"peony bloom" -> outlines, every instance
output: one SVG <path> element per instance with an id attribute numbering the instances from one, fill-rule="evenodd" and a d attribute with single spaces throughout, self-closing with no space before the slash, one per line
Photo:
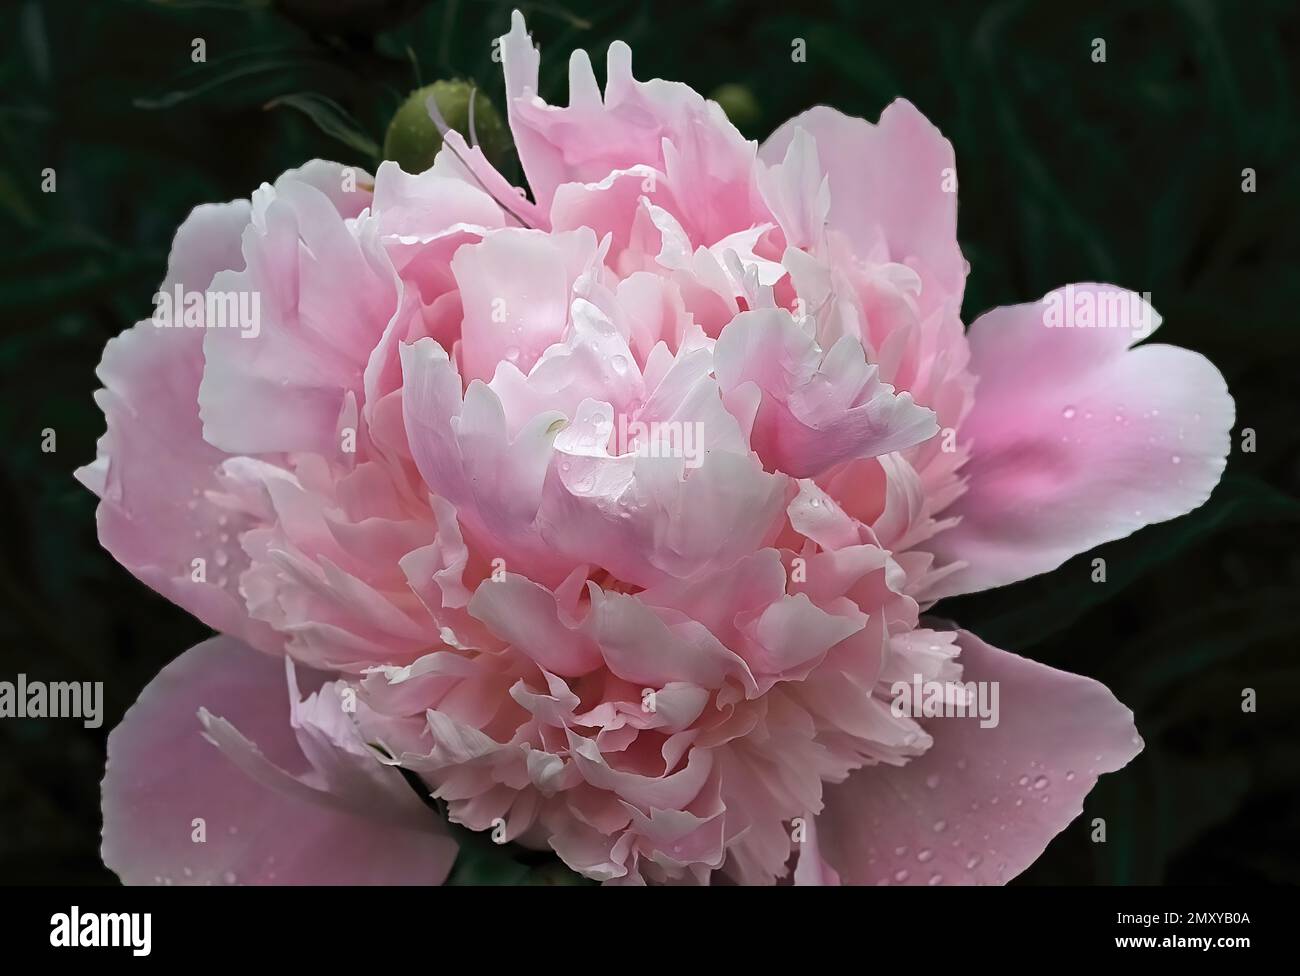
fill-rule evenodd
<path id="1" fill-rule="evenodd" d="M 99 373 L 108 430 L 80 479 L 98 495 L 100 540 L 135 575 L 221 633 L 164 668 L 111 736 L 104 790 L 104 861 L 127 882 L 441 883 L 457 853 L 443 819 L 556 854 L 577 873 L 613 883 L 1000 883 L 1023 871 L 1076 815 L 1098 775 L 1124 766 L 1142 747 L 1130 713 L 1102 685 L 999 650 L 922 612 L 939 598 L 1017 581 L 1204 502 L 1223 471 L 1235 409 L 1217 370 L 1197 353 L 1139 341 L 1159 323 L 1144 299 L 1107 285 L 1081 285 L 962 324 L 959 315 L 967 266 L 957 245 L 953 148 L 909 102 L 894 102 L 875 125 L 819 107 L 788 122 L 760 147 L 743 139 L 717 106 L 679 83 L 635 81 L 626 45 L 611 46 L 603 94 L 582 51 L 571 57 L 568 107 L 537 97 L 538 56 L 518 14 L 502 44 L 509 124 L 532 194 L 526 197 L 452 130 L 431 169 L 413 175 L 386 161 L 373 177 L 317 160 L 234 203 L 197 208 L 177 232 L 162 292 L 200 295 L 183 318 L 145 320 L 109 344 Z M 257 329 L 223 329 L 213 316 L 228 296 L 256 296 Z M 945 715 L 900 704 L 916 688 Z"/>

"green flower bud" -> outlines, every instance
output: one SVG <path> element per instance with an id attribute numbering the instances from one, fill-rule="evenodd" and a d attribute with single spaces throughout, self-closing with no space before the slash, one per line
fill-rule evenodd
<path id="1" fill-rule="evenodd" d="M 721 106 L 729 119 L 737 128 L 743 130 L 753 127 L 761 121 L 762 110 L 754 94 L 747 86 L 737 83 L 726 83 L 714 90 L 710 97 Z"/>
<path id="2" fill-rule="evenodd" d="M 413 92 L 395 114 L 388 128 L 383 147 L 383 158 L 394 160 L 409 173 L 422 172 L 430 167 L 443 142 L 440 132 L 427 107 L 427 101 L 432 96 L 440 114 L 448 126 L 463 135 L 468 143 L 474 144 L 470 129 L 470 93 L 474 92 L 473 130 L 478 146 L 493 165 L 499 168 L 511 148 L 510 134 L 501 117 L 488 99 L 467 81 L 437 81 Z"/>

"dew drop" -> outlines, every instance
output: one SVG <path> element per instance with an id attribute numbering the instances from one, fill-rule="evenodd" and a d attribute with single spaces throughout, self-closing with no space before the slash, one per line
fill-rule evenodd
<path id="1" fill-rule="evenodd" d="M 1076 414 L 1076 408 L 1072 406 L 1066 406 L 1062 412 L 1063 417 L 1068 420 L 1073 419 Z"/>
<path id="2" fill-rule="evenodd" d="M 936 873 L 931 876 L 928 882 L 928 886 L 937 886 L 943 883 L 943 879 L 941 874 Z"/>
<path id="3" fill-rule="evenodd" d="M 966 870 L 973 870 L 979 866 L 982 862 L 982 857 L 977 854 L 973 854 L 968 857 L 965 863 Z"/>
<path id="4" fill-rule="evenodd" d="M 1049 785 L 1049 781 L 1047 777 L 1041 775 L 1035 779 L 1033 783 L 1033 788 L 1036 790 L 1041 790 L 1045 788 Z"/>
<path id="5" fill-rule="evenodd" d="M 1171 462 L 1176 465 L 1181 463 L 1181 457 L 1178 455 L 1173 455 L 1171 458 Z"/>
<path id="6" fill-rule="evenodd" d="M 947 826 L 946 820 L 937 820 L 933 825 L 933 830 L 937 833 L 941 833 L 945 831 Z"/>
<path id="7" fill-rule="evenodd" d="M 931 774 L 926 777 L 925 784 L 929 789 L 935 789 L 939 786 L 940 778 L 937 774 Z"/>
<path id="8" fill-rule="evenodd" d="M 933 853 L 929 848 L 918 851 L 917 858 L 918 862 L 923 863 L 930 861 L 933 857 Z"/>
<path id="9" fill-rule="evenodd" d="M 901 869 L 893 875 L 895 881 L 901 883 L 906 881 L 909 877 L 909 873 L 906 869 Z"/>

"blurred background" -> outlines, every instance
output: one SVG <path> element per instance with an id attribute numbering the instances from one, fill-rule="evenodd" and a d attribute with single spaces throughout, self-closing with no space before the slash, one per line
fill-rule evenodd
<path id="1" fill-rule="evenodd" d="M 106 734 L 163 664 L 206 635 L 202 626 L 138 583 L 96 544 L 93 497 L 72 479 L 72 469 L 92 459 L 104 423 L 91 398 L 105 341 L 150 312 L 173 232 L 194 205 L 240 197 L 313 156 L 374 167 L 392 115 L 413 89 L 439 80 L 468 79 L 500 109 L 503 83 L 490 46 L 519 5 L 541 49 L 543 97 L 564 101 L 569 51 L 586 47 L 603 77 L 604 49 L 616 37 L 632 45 L 637 76 L 678 79 L 719 100 L 745 135 L 759 140 L 788 117 L 818 102 L 873 120 L 899 94 L 911 99 L 955 143 L 960 177 L 959 238 L 970 264 L 965 321 L 994 305 L 1028 301 L 1067 281 L 1103 281 L 1150 293 L 1165 321 L 1159 338 L 1204 352 L 1222 370 L 1238 403 L 1238 428 L 1225 479 L 1202 510 L 1075 559 L 1047 577 L 937 607 L 994 644 L 1103 681 L 1133 710 L 1148 747 L 1126 770 L 1103 778 L 1078 819 L 1016 883 L 1294 883 L 1300 876 L 1300 668 L 1300 409 L 1300 175 L 1297 115 L 1300 9 L 1294 2 L 889 3 L 585 2 L 511 4 L 494 0 L 31 0 L 4 3 L 0 51 L 0 439 L 0 678 L 105 681 L 104 727 L 89 731 L 73 720 L 0 720 L 0 883 L 114 883 L 98 860 L 100 782 Z M 1091 844 L 1086 823 L 1105 817 L 1108 843 Z M 1107 559 L 1108 583 L 1090 583 L 1090 558 Z M 1257 689 L 1258 712 L 1242 714 L 1242 688 Z M 1255 452 L 1240 452 L 1242 428 L 1255 430 Z M 793 39 L 806 40 L 806 62 L 791 62 Z M 41 192 L 44 169 L 55 170 L 57 193 Z M 41 451 L 43 429 L 55 429 L 57 451 Z M 205 42 L 206 63 L 192 62 L 195 38 Z M 1254 170 L 1254 192 L 1243 192 L 1244 169 Z"/>

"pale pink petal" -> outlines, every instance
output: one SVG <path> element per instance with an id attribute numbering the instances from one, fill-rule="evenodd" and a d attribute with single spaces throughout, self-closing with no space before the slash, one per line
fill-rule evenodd
<path id="1" fill-rule="evenodd" d="M 110 736 L 103 792 L 104 823 L 103 860 L 127 884 L 439 884 L 449 871 L 457 849 L 429 809 L 425 828 L 385 819 L 384 790 L 367 795 L 377 817 L 361 816 L 312 798 L 317 792 L 295 777 L 311 770 L 290 724 L 290 702 L 283 661 L 255 652 L 231 638 L 218 637 L 200 644 L 163 669 Z M 259 765 L 272 787 L 249 776 L 205 736 L 197 713 L 206 707 L 225 717 L 210 720 L 210 734 L 229 736 L 236 725 L 258 745 L 241 760 Z M 397 802 L 422 807 L 413 790 Z M 372 760 L 378 770 L 399 777 Z"/>
<path id="2" fill-rule="evenodd" d="M 210 290 L 256 302 L 256 329 L 206 328 L 204 339 L 205 364 L 199 394 L 204 438 L 232 454 L 311 450 L 328 456 L 339 453 L 339 423 L 347 394 L 362 391 L 365 366 L 392 318 L 402 310 L 396 275 L 371 221 L 364 235 L 337 211 L 328 195 L 299 179 L 283 178 L 273 188 L 265 186 L 254 194 L 252 222 L 242 241 L 247 268 L 217 275 Z"/>
<path id="3" fill-rule="evenodd" d="M 846 884 L 994 884 L 1006 882 L 1032 864 L 1053 838 L 1077 817 L 1098 776 L 1124 767 L 1143 747 L 1130 712 L 1095 680 L 1056 670 L 987 645 L 965 631 L 959 637 L 963 682 L 997 682 L 999 724 L 985 729 L 977 716 L 923 719 L 934 741 L 928 752 L 902 766 L 865 767 L 825 790 L 825 807 L 817 823 L 822 854 Z"/>
<path id="4" fill-rule="evenodd" d="M 761 210 L 754 174 L 755 146 L 742 137 L 719 107 L 685 85 L 656 79 L 641 83 L 632 76 L 631 49 L 617 40 L 609 48 L 603 97 L 585 51 L 574 51 L 569 61 L 569 105 L 549 106 L 538 97 L 540 58 L 519 12 L 514 13 L 511 29 L 501 43 L 510 126 L 525 173 L 540 208 L 549 212 L 558 187 L 566 183 L 597 183 L 615 171 L 645 164 L 664 174 L 683 213 L 688 215 L 698 244 L 712 244 L 730 232 L 748 228 Z"/>
<path id="5" fill-rule="evenodd" d="M 1041 302 L 998 309 L 979 318 L 970 328 L 971 367 L 979 378 L 974 407 L 959 431 L 961 440 L 970 442 L 971 459 L 962 472 L 968 480 L 967 492 L 941 514 L 960 517 L 961 522 L 927 544 L 942 561 L 961 561 L 968 565 L 940 581 L 930 597 L 975 591 L 1020 580 L 1056 568 L 1069 557 L 1148 525 L 1180 516 L 1204 503 L 1224 470 L 1235 409 L 1219 371 L 1200 354 L 1164 344 L 1129 347 L 1158 324 L 1158 316 L 1135 294 L 1109 286 L 1088 284 L 1053 293 Z M 1080 306 L 1090 302 L 1099 315 L 1091 327 L 1049 327 L 1050 313 L 1068 292 Z"/>
<path id="6" fill-rule="evenodd" d="M 761 147 L 760 158 L 768 164 L 781 163 L 800 128 L 814 137 L 819 164 L 829 177 L 830 193 L 829 226 L 845 235 L 860 256 L 872 256 L 883 245 L 885 259 L 911 266 L 922 276 L 921 309 L 926 312 L 941 302 L 960 303 L 967 266 L 956 241 L 957 186 L 953 145 L 909 102 L 900 98 L 887 106 L 876 126 L 824 106 L 814 108 L 781 125 Z"/>
<path id="7" fill-rule="evenodd" d="M 105 413 L 108 429 L 99 444 L 97 461 L 78 470 L 77 477 L 101 498 L 97 516 L 100 543 L 139 579 L 210 625 L 269 650 L 278 646 L 280 640 L 263 624 L 250 620 L 237 589 L 238 577 L 249 562 L 238 545 L 226 542 L 248 525 L 245 515 L 218 504 L 213 495 L 222 491 L 216 471 L 227 455 L 202 441 L 197 395 L 203 370 L 203 329 L 159 327 L 147 319 L 108 342 L 97 375 L 104 385 L 95 398 Z M 176 234 L 162 291 L 202 292 L 218 272 L 243 266 L 238 242 L 250 218 L 247 201 L 195 208 Z"/>
<path id="8" fill-rule="evenodd" d="M 464 379 L 490 381 L 500 363 L 510 363 L 527 373 L 545 350 L 561 338 L 568 323 L 575 280 L 593 265 L 597 254 L 597 239 L 589 228 L 554 234 L 522 229 L 506 229 L 458 250 L 451 262 L 464 307 L 460 352 Z"/>
<path id="9" fill-rule="evenodd" d="M 718 383 L 725 397 L 736 397 L 751 384 L 763 393 L 750 440 L 767 467 L 798 477 L 814 476 L 850 459 L 876 456 L 916 445 L 934 435 L 938 429 L 933 411 L 916 404 L 909 393 L 898 394 L 878 378 L 876 366 L 866 363 L 861 345 L 847 335 L 824 353 L 789 313 L 779 308 L 741 312 L 721 331 L 714 352 Z"/>

